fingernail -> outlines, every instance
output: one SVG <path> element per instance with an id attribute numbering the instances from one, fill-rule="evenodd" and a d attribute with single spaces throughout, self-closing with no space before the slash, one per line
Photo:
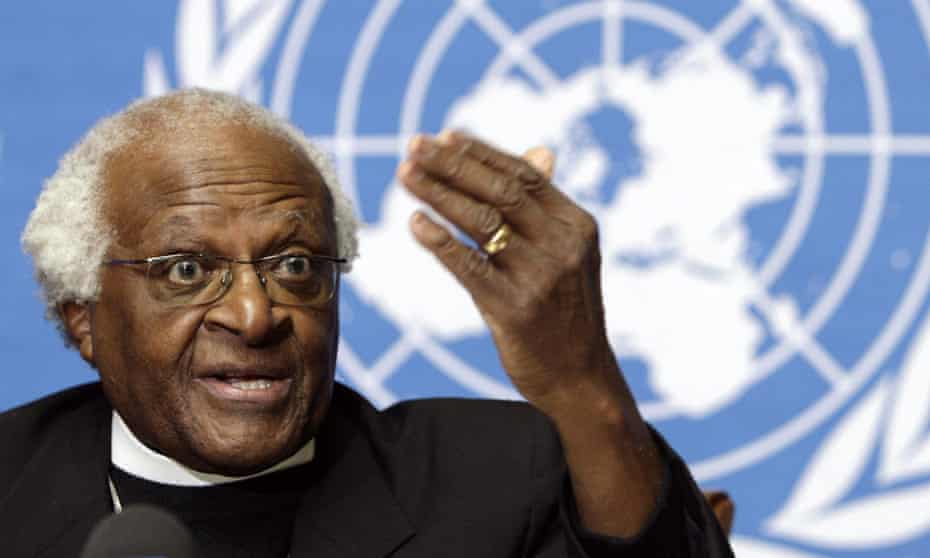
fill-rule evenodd
<path id="1" fill-rule="evenodd" d="M 540 155 L 539 166 L 544 172 L 552 170 L 554 166 L 555 156 L 551 151 L 547 150 Z"/>
<path id="2" fill-rule="evenodd" d="M 438 149 L 436 142 L 424 135 L 418 135 L 411 141 L 410 148 L 410 152 L 415 158 L 422 159 L 426 159 L 435 155 Z"/>
<path id="3" fill-rule="evenodd" d="M 437 140 L 444 145 L 448 145 L 452 142 L 454 138 L 452 130 L 447 129 L 442 131 L 437 137 Z"/>

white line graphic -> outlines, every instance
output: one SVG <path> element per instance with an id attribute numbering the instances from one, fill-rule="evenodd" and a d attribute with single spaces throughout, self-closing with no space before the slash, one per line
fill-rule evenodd
<path id="1" fill-rule="evenodd" d="M 604 3 L 604 11 L 602 27 L 602 65 L 608 70 L 621 66 L 623 58 L 623 3 L 617 0 L 612 0 Z"/>
<path id="2" fill-rule="evenodd" d="M 721 46 L 725 45 L 735 38 L 755 17 L 755 13 L 749 2 L 744 1 L 722 18 L 711 32 L 709 33 L 708 40 L 713 43 Z"/>
<path id="3" fill-rule="evenodd" d="M 529 49 L 521 38 L 514 34 L 513 30 L 492 10 L 483 4 L 474 5 L 470 2 L 460 0 L 459 5 L 466 5 L 470 16 L 480 28 L 486 32 L 498 45 L 502 52 L 526 70 L 530 76 L 544 88 L 548 89 L 559 83 L 559 78 L 544 62 Z"/>
<path id="4" fill-rule="evenodd" d="M 389 135 L 364 135 L 335 137 L 331 136 L 316 136 L 312 139 L 318 146 L 330 153 L 337 153 L 344 157 L 377 156 L 395 156 L 405 148 L 411 137 L 391 134 Z"/>
<path id="5" fill-rule="evenodd" d="M 811 145 L 829 155 L 871 155 L 876 153 L 900 156 L 930 156 L 930 135 L 910 135 L 902 134 L 888 135 L 844 134 L 814 135 L 802 135 L 783 135 L 777 138 L 773 145 L 774 151 L 780 154 L 801 154 L 807 152 Z"/>
<path id="6" fill-rule="evenodd" d="M 410 355 L 416 348 L 413 342 L 406 336 L 401 336 L 389 349 L 385 351 L 375 363 L 367 372 L 373 381 L 383 384 L 386 380 L 398 370 L 400 366 Z"/>
<path id="7" fill-rule="evenodd" d="M 781 339 L 789 344 L 810 363 L 817 373 L 833 388 L 847 381 L 848 374 L 811 334 L 800 322 L 792 324 L 780 324 L 788 327 L 777 333 Z M 775 315 L 775 303 L 765 290 L 763 285 L 759 284 L 754 299 L 754 303 L 771 324 L 778 324 L 778 319 Z"/>

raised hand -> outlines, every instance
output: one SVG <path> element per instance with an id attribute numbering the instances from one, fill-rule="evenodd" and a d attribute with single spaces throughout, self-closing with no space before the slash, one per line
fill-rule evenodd
<path id="1" fill-rule="evenodd" d="M 437 257 L 471 295 L 491 331 L 503 366 L 520 394 L 553 420 L 562 438 L 582 519 L 589 528 L 603 533 L 628 536 L 637 533 L 656 504 L 662 469 L 650 436 L 623 379 L 607 339 L 600 283 L 600 258 L 596 220 L 550 183 L 553 156 L 545 149 L 532 150 L 525 158 L 514 157 L 459 131 L 433 138 L 423 135 L 413 138 L 407 159 L 398 167 L 398 176 L 409 191 L 485 249 L 469 247 L 421 211 L 414 214 L 410 225 L 417 240 Z"/>

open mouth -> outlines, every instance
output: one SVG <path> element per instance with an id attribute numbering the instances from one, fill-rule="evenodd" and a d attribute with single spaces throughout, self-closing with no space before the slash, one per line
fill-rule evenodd
<path id="1" fill-rule="evenodd" d="M 261 375 L 237 374 L 236 375 L 219 373 L 198 377 L 197 382 L 206 387 L 208 392 L 215 397 L 223 400 L 232 401 L 269 404 L 279 402 L 287 397 L 292 383 L 292 378 Z"/>
<path id="2" fill-rule="evenodd" d="M 262 378 L 252 380 L 240 378 L 234 378 L 226 379 L 220 378 L 221 381 L 224 381 L 234 388 L 247 391 L 264 390 L 271 389 L 273 386 L 273 380 Z"/>

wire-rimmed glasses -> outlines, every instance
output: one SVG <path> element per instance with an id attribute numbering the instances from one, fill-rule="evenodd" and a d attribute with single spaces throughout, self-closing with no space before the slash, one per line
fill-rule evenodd
<path id="1" fill-rule="evenodd" d="M 242 260 L 207 254 L 181 253 L 158 256 L 141 259 L 112 259 L 104 262 L 105 265 L 146 265 L 146 282 L 152 298 L 170 307 L 196 306 L 209 304 L 218 300 L 228 291 L 233 281 L 232 264 L 252 265 L 261 282 L 268 297 L 274 303 L 293 306 L 325 307 L 332 299 L 337 288 L 339 273 L 339 264 L 346 263 L 344 258 L 295 252 L 265 257 L 252 260 Z"/>

